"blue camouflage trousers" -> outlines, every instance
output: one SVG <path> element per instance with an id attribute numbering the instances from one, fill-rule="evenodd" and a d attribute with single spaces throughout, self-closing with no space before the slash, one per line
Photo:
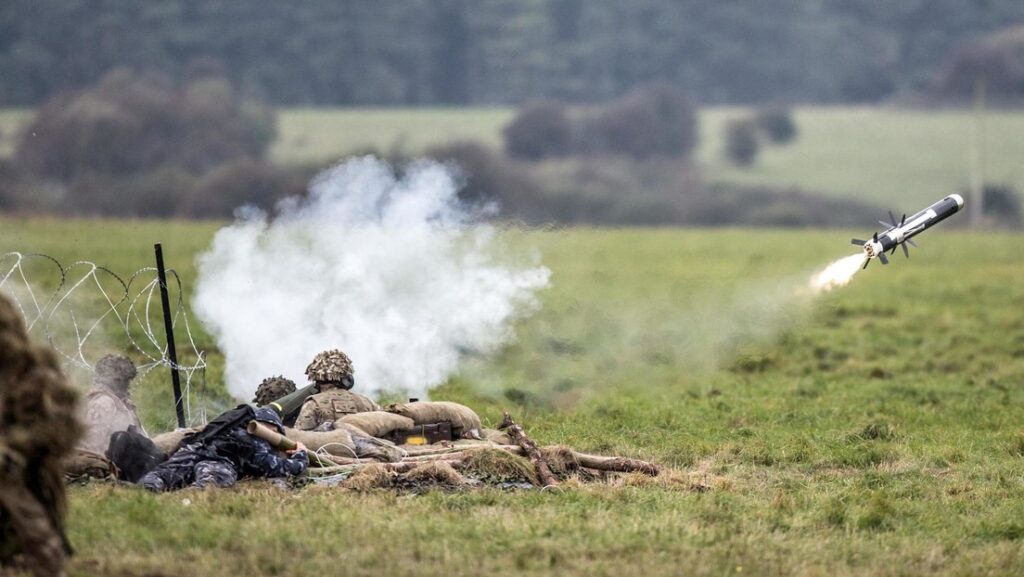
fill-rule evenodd
<path id="1" fill-rule="evenodd" d="M 200 445 L 186 445 L 169 458 L 139 480 L 139 484 L 154 492 L 177 490 L 190 485 L 201 488 L 212 486 L 224 488 L 233 486 L 239 476 L 235 468 L 228 460 L 213 454 Z"/>

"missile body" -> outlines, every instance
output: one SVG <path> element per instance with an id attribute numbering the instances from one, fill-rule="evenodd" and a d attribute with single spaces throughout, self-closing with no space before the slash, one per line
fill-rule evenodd
<path id="1" fill-rule="evenodd" d="M 874 258 L 878 258 L 883 264 L 888 264 L 886 252 L 894 253 L 897 247 L 901 247 L 905 255 L 909 258 L 909 252 L 905 243 L 918 246 L 910 239 L 959 211 L 964 206 L 964 200 L 960 195 L 956 194 L 946 197 L 908 218 L 905 214 L 898 224 L 890 211 L 891 224 L 879 221 L 883 226 L 890 227 L 882 232 L 874 234 L 871 240 L 851 239 L 853 244 L 862 246 L 867 256 L 864 267 Z"/>

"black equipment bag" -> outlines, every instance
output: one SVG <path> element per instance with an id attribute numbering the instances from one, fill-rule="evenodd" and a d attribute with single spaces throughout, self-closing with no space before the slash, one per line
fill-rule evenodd
<path id="1" fill-rule="evenodd" d="M 116 466 L 120 473 L 119 477 L 123 480 L 135 483 L 148 472 L 168 458 L 148 437 L 138 431 L 133 424 L 125 431 L 119 431 L 112 434 L 105 456 Z"/>
<path id="2" fill-rule="evenodd" d="M 217 416 L 202 429 L 193 435 L 184 438 L 183 445 L 198 443 L 218 456 L 230 460 L 233 465 L 240 470 L 254 452 L 254 438 L 246 433 L 245 429 L 249 422 L 255 419 L 255 411 L 249 404 L 242 404 Z"/>

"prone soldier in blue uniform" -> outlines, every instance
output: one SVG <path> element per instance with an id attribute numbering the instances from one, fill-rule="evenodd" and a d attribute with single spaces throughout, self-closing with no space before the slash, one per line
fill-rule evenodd
<path id="1" fill-rule="evenodd" d="M 250 421 L 255 420 L 268 425 L 283 434 L 284 428 L 278 413 L 267 407 L 254 409 L 248 405 L 241 406 L 221 414 L 200 431 L 183 441 L 182 447 L 167 460 L 141 478 L 139 484 L 154 492 L 175 490 L 188 486 L 204 488 L 208 486 L 231 487 L 241 477 L 264 478 L 302 475 L 308 466 L 308 457 L 305 446 L 301 444 L 285 458 L 278 455 L 268 442 L 249 434 L 245 429 Z"/>

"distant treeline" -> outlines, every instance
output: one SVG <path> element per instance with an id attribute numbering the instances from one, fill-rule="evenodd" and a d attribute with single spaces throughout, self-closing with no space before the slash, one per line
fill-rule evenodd
<path id="1" fill-rule="evenodd" d="M 575 103 L 606 101 L 655 80 L 685 87 L 698 103 L 812 102 L 866 102 L 921 88 L 934 80 L 954 46 L 997 29 L 1024 22 L 1024 3 L 1020 0 L 773 0 L 716 2 L 707 0 L 303 0 L 298 2 L 205 0 L 6 0 L 0 4 L 0 105 L 34 105 L 61 91 L 91 85 L 114 67 L 125 66 L 186 79 L 192 66 L 219 66 L 245 93 L 275 104 L 354 105 L 446 105 L 518 103 L 541 98 Z"/>

